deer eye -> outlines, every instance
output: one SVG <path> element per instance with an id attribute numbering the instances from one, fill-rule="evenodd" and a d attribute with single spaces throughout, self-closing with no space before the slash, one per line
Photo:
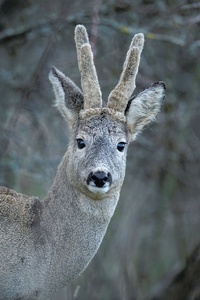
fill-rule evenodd
<path id="1" fill-rule="evenodd" d="M 77 139 L 77 145 L 79 149 L 82 149 L 86 146 L 84 140 L 82 139 Z"/>
<path id="2" fill-rule="evenodd" d="M 123 152 L 124 149 L 126 144 L 125 142 L 119 142 L 117 145 L 117 147 L 118 151 Z"/>

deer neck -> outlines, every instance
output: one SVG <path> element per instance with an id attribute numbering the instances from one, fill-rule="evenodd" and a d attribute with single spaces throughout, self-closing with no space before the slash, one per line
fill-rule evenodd
<path id="1" fill-rule="evenodd" d="M 53 185 L 43 202 L 43 212 L 41 218 L 41 226 L 45 229 L 46 235 L 52 246 L 49 247 L 51 252 L 51 267 L 54 271 L 62 274 L 62 279 L 57 281 L 63 282 L 63 285 L 76 277 L 83 271 L 95 254 L 100 245 L 105 233 L 110 220 L 114 212 L 119 196 L 119 191 L 112 193 L 105 199 L 98 201 L 93 200 L 78 190 L 76 188 L 71 182 L 67 172 L 69 160 L 68 159 L 68 154 L 67 152 L 59 166 Z M 54 277 L 53 285 L 56 285 L 56 281 Z"/>

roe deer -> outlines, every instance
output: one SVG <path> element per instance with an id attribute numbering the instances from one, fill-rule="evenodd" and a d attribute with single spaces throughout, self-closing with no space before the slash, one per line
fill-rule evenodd
<path id="1" fill-rule="evenodd" d="M 82 91 L 67 77 L 53 66 L 49 76 L 55 95 L 55 105 L 70 125 L 72 134 L 69 146 L 59 166 L 52 187 L 42 202 L 37 197 L 29 197 L 4 187 L 0 187 L 0 253 L 1 257 L 0 270 L 0 300 L 18 299 L 23 300 L 48 299 L 52 293 L 66 285 L 70 281 L 76 278 L 87 266 L 99 248 L 118 201 L 125 173 L 127 146 L 132 141 L 145 125 L 153 120 L 159 111 L 164 94 L 165 86 L 163 82 L 156 82 L 135 97 L 131 97 L 135 87 L 135 80 L 138 70 L 144 38 L 142 33 L 136 34 L 132 41 L 126 57 L 121 76 L 117 85 L 109 96 L 107 106 L 103 106 L 101 93 L 93 60 L 93 56 L 85 27 L 79 24 L 75 30 L 75 41 L 77 50 L 78 64 L 81 75 L 81 81 Z"/>

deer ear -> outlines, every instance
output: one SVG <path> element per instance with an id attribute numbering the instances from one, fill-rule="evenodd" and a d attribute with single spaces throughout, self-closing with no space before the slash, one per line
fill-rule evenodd
<path id="1" fill-rule="evenodd" d="M 52 68 L 49 75 L 49 79 L 52 84 L 55 96 L 55 105 L 60 112 L 62 116 L 66 119 L 71 123 L 73 123 L 78 114 L 81 109 L 83 109 L 83 104 L 84 100 L 82 91 L 79 88 L 75 83 L 54 67 L 52 67 Z"/>
<path id="2" fill-rule="evenodd" d="M 165 96 L 164 93 L 165 88 L 166 88 L 164 83 L 162 82 L 157 82 L 152 84 L 149 88 L 140 93 L 135 97 L 130 100 L 125 111 L 127 126 L 128 131 L 130 135 L 130 140 L 134 140 L 135 139 L 137 134 L 142 130 L 144 126 L 155 120 L 156 115 L 157 115 L 160 110 L 161 103 Z"/>

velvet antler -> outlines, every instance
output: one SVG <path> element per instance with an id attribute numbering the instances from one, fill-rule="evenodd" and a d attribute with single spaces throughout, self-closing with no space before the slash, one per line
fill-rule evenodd
<path id="1" fill-rule="evenodd" d="M 123 70 L 118 83 L 117 85 L 111 92 L 108 99 L 108 107 L 120 112 L 124 112 L 128 102 L 135 88 L 135 81 L 138 71 L 138 69 L 140 61 L 140 56 L 143 48 L 144 42 L 144 35 L 141 33 L 134 35 L 128 51 L 126 57 L 126 59 L 123 66 Z"/>
<path id="2" fill-rule="evenodd" d="M 77 25 L 75 29 L 75 41 L 77 50 L 78 64 L 81 75 L 81 84 L 83 92 L 84 98 L 84 109 L 100 107 L 102 106 L 102 97 L 97 75 L 95 67 L 93 60 L 93 55 L 89 41 L 86 29 L 83 25 Z"/>

